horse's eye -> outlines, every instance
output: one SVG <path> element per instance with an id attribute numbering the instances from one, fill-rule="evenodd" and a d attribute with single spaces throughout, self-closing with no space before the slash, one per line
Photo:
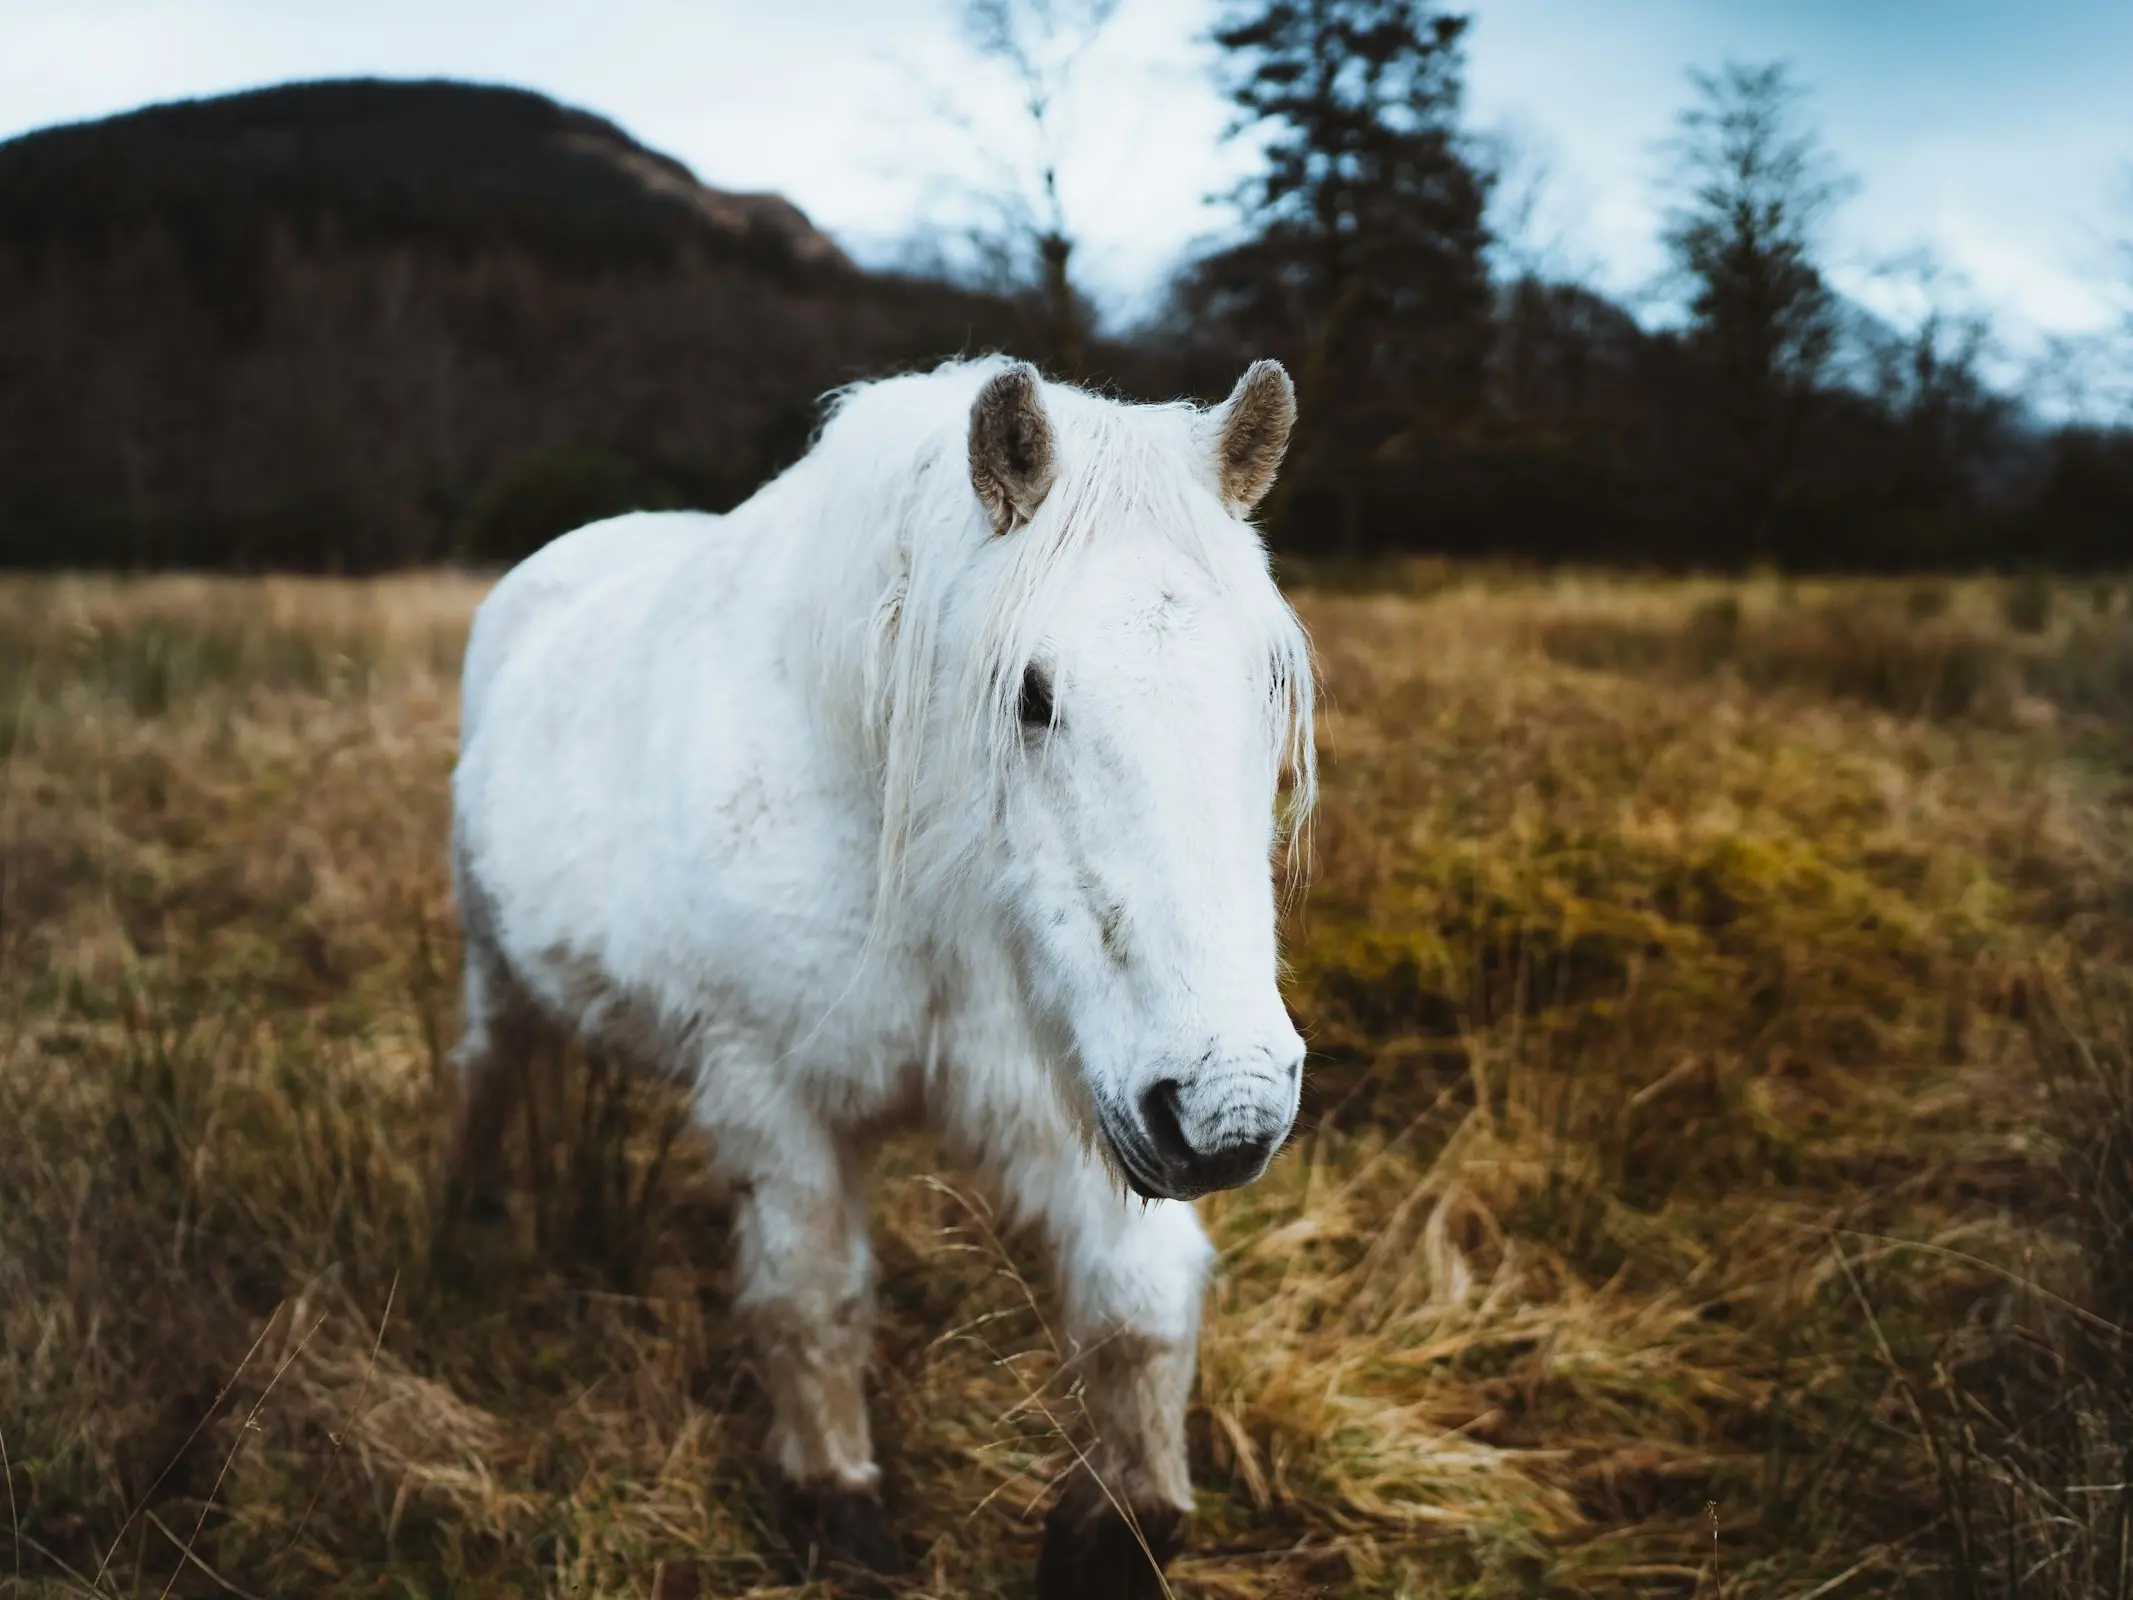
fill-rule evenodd
<path id="1" fill-rule="evenodd" d="M 1025 730 L 1049 729 L 1054 721 L 1055 713 L 1050 683 L 1041 669 L 1033 664 L 1026 669 L 1022 682 L 1019 701 L 1019 716 Z"/>

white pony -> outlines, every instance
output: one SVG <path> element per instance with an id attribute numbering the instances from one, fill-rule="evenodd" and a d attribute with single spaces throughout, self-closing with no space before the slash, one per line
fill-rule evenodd
<path id="1" fill-rule="evenodd" d="M 1291 1128 L 1305 1049 L 1278 995 L 1273 867 L 1283 773 L 1292 813 L 1309 806 L 1312 776 L 1310 649 L 1245 518 L 1269 488 L 1294 419 L 1293 388 L 1277 363 L 1256 363 L 1221 408 L 1119 405 L 995 358 L 846 390 L 805 458 L 728 516 L 632 514 L 568 534 L 507 575 L 479 609 L 466 658 L 452 864 L 466 941 L 460 1172 L 492 1162 L 508 1086 L 536 1024 L 684 1077 L 736 1199 L 738 1310 L 751 1320 L 773 1413 L 770 1443 L 803 1561 L 892 1571 L 862 1386 L 871 1340 L 865 1158 L 884 1129 L 920 1117 L 1056 1252 L 1066 1338 L 1084 1384 L 1089 1438 L 1048 1520 L 1037 1585 L 1044 1597 L 1155 1594 L 1191 1504 L 1183 1428 L 1209 1247 L 1189 1199 L 1256 1178 Z"/>

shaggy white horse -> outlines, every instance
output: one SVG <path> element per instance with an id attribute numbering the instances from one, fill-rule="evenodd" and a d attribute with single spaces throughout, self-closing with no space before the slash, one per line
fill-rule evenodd
<path id="1" fill-rule="evenodd" d="M 1311 799 L 1309 647 L 1245 518 L 1270 486 L 1294 417 L 1293 388 L 1278 364 L 1255 364 L 1221 408 L 1123 406 L 990 359 L 845 391 L 808 456 L 728 516 L 632 514 L 564 536 L 506 576 L 478 611 L 466 660 L 452 860 L 466 943 L 461 1173 L 494 1160 L 502 1095 L 537 1024 L 684 1077 L 736 1199 L 738 1308 L 752 1322 L 774 1417 L 770 1442 L 805 1559 L 889 1570 L 896 1550 L 882 1519 L 862 1384 L 871 1340 L 865 1158 L 884 1128 L 922 1117 L 1056 1252 L 1066 1337 L 1085 1384 L 1088 1439 L 1048 1522 L 1037 1587 L 1047 1597 L 1153 1594 L 1191 1503 L 1183 1425 L 1209 1248 L 1189 1199 L 1257 1177 L 1292 1126 L 1305 1050 L 1278 996 L 1273 867 L 1283 773 L 1293 813 Z"/>

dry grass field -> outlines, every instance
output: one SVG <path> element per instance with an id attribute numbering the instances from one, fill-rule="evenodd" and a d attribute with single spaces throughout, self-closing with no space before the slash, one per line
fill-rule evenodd
<path id="1" fill-rule="evenodd" d="M 1329 694 L 1314 889 L 1290 916 L 1291 1000 L 1315 1051 L 1303 1130 L 1263 1183 L 1204 1203 L 1219 1248 L 1191 1429 L 1202 1510 L 1173 1584 L 1180 1597 L 2099 1595 L 2133 1590 L 2125 1322 L 2133 1315 L 2133 1176 L 2126 1051 L 2133 1014 L 2133 618 L 2125 589 L 2091 583 L 1665 584 L 1419 566 L 1300 590 Z M 440 1233 L 429 1178 L 455 1006 L 455 938 L 443 852 L 458 656 L 478 582 L 427 575 L 374 582 L 28 579 L 0 582 L 0 1581 L 23 1595 L 795 1596 L 755 1465 L 763 1406 L 724 1310 L 721 1209 L 664 1094 L 585 1061 L 543 1061 L 514 1152 L 511 1213 L 486 1229 Z M 915 1596 L 1022 1594 L 1075 1396 L 1060 1380 L 1035 1264 L 965 1183 L 913 1144 L 884 1159 L 876 1204 L 884 1290 L 874 1415 Z"/>

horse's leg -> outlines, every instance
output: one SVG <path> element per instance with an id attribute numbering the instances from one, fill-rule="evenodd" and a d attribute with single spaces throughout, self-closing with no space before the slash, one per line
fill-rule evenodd
<path id="1" fill-rule="evenodd" d="M 456 1079 L 451 1124 L 443 1152 L 444 1219 L 450 1224 L 468 1207 L 492 1199 L 506 1123 L 523 1085 L 537 1033 L 532 1006 L 505 971 L 500 957 L 470 936 L 463 974 L 463 1031 L 451 1057 Z"/>
<path id="2" fill-rule="evenodd" d="M 768 1447 L 782 1482 L 783 1517 L 795 1554 L 807 1572 L 894 1573 L 901 1564 L 879 1499 L 879 1473 L 873 1457 L 863 1385 L 872 1336 L 872 1268 L 863 1172 L 856 1153 L 810 1119 L 797 1113 L 775 1138 L 727 1136 L 720 1159 L 735 1183 L 736 1307 L 750 1326 L 773 1415 Z"/>
<path id="3" fill-rule="evenodd" d="M 1060 1156 L 1051 1170 L 1017 1174 L 1016 1188 L 1033 1201 L 1057 1258 L 1067 1355 L 1080 1381 L 1087 1435 L 1077 1442 L 1083 1454 L 1047 1518 L 1036 1586 L 1040 1600 L 1102 1595 L 1137 1600 L 1166 1594 L 1158 1573 L 1179 1550 L 1192 1501 L 1183 1425 L 1195 1363 L 1201 1292 L 1212 1249 L 1190 1204 L 1170 1201 L 1147 1203 L 1125 1195 L 1116 1179 L 1078 1148 Z"/>

